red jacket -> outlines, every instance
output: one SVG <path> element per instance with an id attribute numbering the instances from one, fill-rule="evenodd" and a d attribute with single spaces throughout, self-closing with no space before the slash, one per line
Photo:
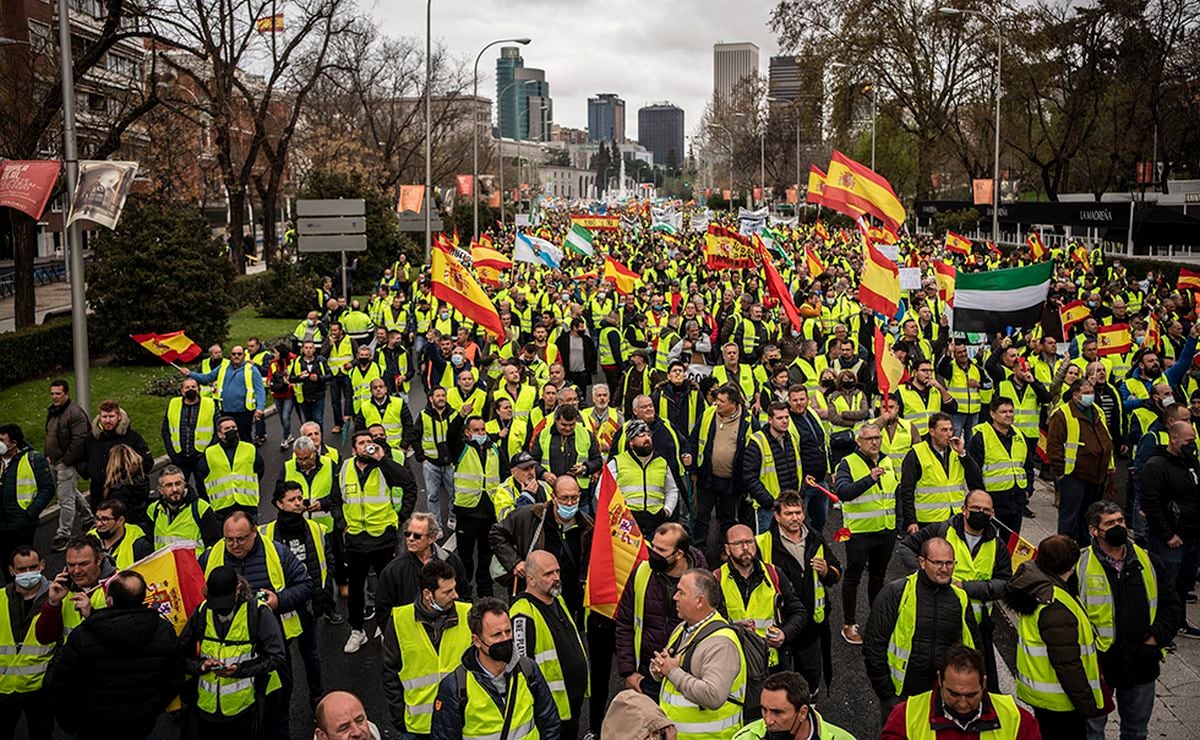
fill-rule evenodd
<path id="1" fill-rule="evenodd" d="M 930 705 L 929 722 L 931 728 L 936 730 L 936 740 L 978 740 L 981 732 L 996 729 L 997 716 L 992 706 L 989 694 L 985 693 L 983 712 L 965 731 L 943 714 L 939 690 L 935 687 Z M 880 740 L 907 740 L 908 736 L 906 722 L 907 700 L 895 706 L 891 712 L 881 732 Z M 1031 713 L 1018 705 L 1020 720 L 1016 740 L 1041 740 L 1041 733 L 1037 722 Z"/>

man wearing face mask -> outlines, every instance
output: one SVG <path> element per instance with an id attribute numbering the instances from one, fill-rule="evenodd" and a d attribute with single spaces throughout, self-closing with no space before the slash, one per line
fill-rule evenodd
<path id="1" fill-rule="evenodd" d="M 379 367 L 374 360 L 369 346 L 364 345 L 357 347 L 355 360 L 353 364 L 346 367 L 352 395 L 352 406 L 351 413 L 347 414 L 346 418 L 360 415 L 362 407 L 371 397 L 371 385 L 374 380 L 382 380 Z M 335 412 L 335 427 L 330 431 L 335 434 L 341 431 L 341 425 Z"/>
<path id="2" fill-rule="evenodd" d="M 234 511 L 243 511 L 253 520 L 257 516 L 259 501 L 259 486 L 264 470 L 263 460 L 255 445 L 240 440 L 236 421 L 232 417 L 222 416 L 217 421 L 217 437 L 219 444 L 209 446 L 200 460 L 196 472 L 197 490 L 200 496 L 208 500 L 217 516 L 223 519 Z"/>
<path id="3" fill-rule="evenodd" d="M 628 448 L 611 457 L 608 468 L 614 479 L 641 531 L 646 532 L 653 531 L 675 512 L 679 499 L 678 487 L 666 458 L 656 452 L 656 447 L 650 429 L 644 421 L 636 419 L 626 424 L 623 437 Z"/>
<path id="4" fill-rule="evenodd" d="M 197 466 L 206 449 L 213 440 L 215 432 L 216 405 L 213 399 L 201 397 L 199 383 L 193 378 L 183 378 L 181 385 L 181 395 L 170 400 L 163 419 L 161 433 L 165 448 L 172 464 L 184 471 L 187 478 L 193 476 Z"/>
<path id="5" fill-rule="evenodd" d="M 471 637 L 467 617 L 471 607 L 469 603 L 458 600 L 456 571 L 448 562 L 433 558 L 419 570 L 417 600 L 392 608 L 383 620 L 383 688 L 395 727 L 405 736 L 428 737 L 439 683 L 460 664 L 464 653 L 470 649 Z"/>
<path id="6" fill-rule="evenodd" d="M 476 592 L 481 595 L 490 595 L 492 591 L 492 578 L 489 571 L 492 557 L 488 534 L 497 517 L 495 496 L 501 481 L 500 454 L 487 432 L 485 422 L 478 416 L 459 414 L 451 421 L 447 432 L 449 459 L 457 461 L 454 466 L 453 503 L 452 511 L 458 552 L 469 574 L 474 573 Z"/>
<path id="7" fill-rule="evenodd" d="M 991 496 L 983 490 L 973 490 L 966 496 L 961 511 L 945 522 L 928 525 L 904 538 L 900 544 L 899 559 L 907 571 L 917 571 L 920 550 L 928 539 L 944 538 L 955 551 L 953 582 L 967 593 L 979 632 L 979 650 L 983 653 L 989 685 L 999 686 L 992 640 L 994 629 L 992 602 L 1002 600 L 1012 569 L 1009 552 L 992 521 L 994 511 Z"/>
<path id="8" fill-rule="evenodd" d="M 1200 321 L 1192 325 L 1187 342 L 1183 347 L 1176 362 L 1164 372 L 1161 368 L 1161 357 L 1153 348 L 1143 349 L 1139 355 L 1135 355 L 1135 367 L 1129 378 L 1121 384 L 1120 391 L 1124 408 L 1129 413 L 1137 406 L 1138 402 L 1151 396 L 1155 383 L 1164 382 L 1173 388 L 1180 383 L 1187 371 L 1196 352 L 1197 338 L 1200 334 Z"/>
<path id="9" fill-rule="evenodd" d="M 1162 647 L 1172 643 L 1175 634 L 1184 621 L 1184 608 L 1175 590 L 1169 587 L 1162 560 L 1130 541 L 1123 511 L 1114 501 L 1100 501 L 1090 506 L 1087 515 L 1091 545 L 1082 550 L 1078 567 L 1080 600 L 1096 632 L 1100 665 L 1109 686 L 1113 687 L 1122 732 L 1134 737 L 1145 737 L 1154 704 L 1155 687 L 1163 657 Z M 1107 716 L 1088 719 L 1089 735 L 1103 736 Z"/>
<path id="10" fill-rule="evenodd" d="M 588 675 L 588 661 L 582 638 L 563 596 L 562 576 L 556 556 L 543 550 L 533 550 L 526 559 L 526 589 L 514 601 L 510 608 L 516 653 L 537 662 L 553 696 L 561 724 L 561 737 L 575 738 L 579 737 L 580 714 L 589 683 L 581 677 Z"/>
<path id="11" fill-rule="evenodd" d="M 1142 471 L 1144 500 L 1141 505 L 1146 515 L 1148 549 L 1162 560 L 1165 572 L 1159 591 L 1174 588 L 1181 602 L 1185 602 L 1193 588 L 1200 559 L 1200 498 L 1197 494 L 1196 480 L 1200 480 L 1200 464 L 1196 456 L 1196 432 L 1189 423 L 1175 422 L 1169 427 L 1169 442 L 1154 455 Z M 1185 621 L 1179 634 L 1188 637 L 1200 637 L 1200 630 Z"/>
<path id="12" fill-rule="evenodd" d="M 769 675 L 762 687 L 760 701 L 763 718 L 745 726 L 734 736 L 734 740 L 853 740 L 853 735 L 839 727 L 828 722 L 812 707 L 812 697 L 807 684 L 800 674 L 789 671 Z"/>
<path id="13" fill-rule="evenodd" d="M 22 430 L 16 424 L 0 425 L 0 562 L 6 562 L 17 547 L 31 545 L 39 523 L 39 515 L 56 493 L 53 472 L 45 458 L 26 444 Z"/>
<path id="14" fill-rule="evenodd" d="M 984 671 L 983 658 L 977 650 L 959 645 L 947 650 L 938 673 L 937 686 L 931 691 L 913 696 L 895 707 L 887 719 L 880 736 L 884 740 L 905 740 L 921 738 L 935 738 L 939 740 L 961 740 L 984 737 L 1004 737 L 1016 740 L 1036 740 L 1042 737 L 1033 714 L 1018 706 L 1011 696 L 990 691 Z"/>
<path id="15" fill-rule="evenodd" d="M 1086 523 L 1083 515 L 1089 505 L 1102 498 L 1114 466 L 1114 443 L 1102 415 L 1094 405 L 1094 385 L 1084 378 L 1075 382 L 1063 396 L 1068 401 L 1052 414 L 1049 422 L 1046 448 L 1050 467 L 1056 479 L 1056 487 L 1060 497 L 1057 528 L 1058 533 L 1074 537 L 1078 543 L 1087 543 Z"/>
<path id="16" fill-rule="evenodd" d="M 471 646 L 462 656 L 461 664 L 439 683 L 430 734 L 431 740 L 458 740 L 475 737 L 499 736 L 505 726 L 509 727 L 508 737 L 515 739 L 535 734 L 542 740 L 558 740 L 561 736 L 558 710 L 545 678 L 533 659 L 515 654 L 512 625 L 505 602 L 493 597 L 478 599 L 468 613 L 467 620 L 471 635 Z"/>
<path id="17" fill-rule="evenodd" d="M 57 644 L 42 645 L 36 641 L 36 624 L 42 607 L 48 598 L 49 581 L 42 575 L 45 564 L 38 552 L 28 545 L 20 545 L 12 553 L 7 564 L 10 583 L 0 591 L 0 620 L 7 620 L 7 625 L 0 626 L 0 675 L 5 677 L 0 683 L 0 737 L 12 738 L 21 715 L 25 714 L 28 736 L 33 740 L 50 740 L 53 734 L 53 709 L 45 682 L 47 671 L 57 651 Z"/>
<path id="18" fill-rule="evenodd" d="M 252 440 L 252 422 L 262 418 L 266 402 L 264 380 L 259 367 L 248 360 L 245 349 L 239 345 L 231 349 L 229 362 L 208 373 L 193 373 L 186 367 L 180 371 L 186 377 L 194 377 L 199 384 L 215 383 L 214 398 L 221 413 L 234 419 L 240 436 L 247 441 Z"/>

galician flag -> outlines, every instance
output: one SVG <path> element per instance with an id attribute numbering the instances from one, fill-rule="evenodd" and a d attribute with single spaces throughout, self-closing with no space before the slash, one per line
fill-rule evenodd
<path id="1" fill-rule="evenodd" d="M 564 243 L 564 248 L 568 249 L 582 255 L 592 257 L 595 253 L 593 233 L 583 226 L 577 223 L 573 223 L 571 229 L 567 234 Z"/>
<path id="2" fill-rule="evenodd" d="M 563 254 L 560 248 L 547 240 L 525 233 L 518 233 L 515 239 L 513 257 L 514 261 L 526 262 L 557 269 L 561 266 Z"/>
<path id="3" fill-rule="evenodd" d="M 649 557 L 643 536 L 616 484 L 613 474 L 607 466 L 601 469 L 596 526 L 606 532 L 597 531 L 592 539 L 588 571 L 583 605 L 613 619 L 625 587 L 635 569 Z"/>

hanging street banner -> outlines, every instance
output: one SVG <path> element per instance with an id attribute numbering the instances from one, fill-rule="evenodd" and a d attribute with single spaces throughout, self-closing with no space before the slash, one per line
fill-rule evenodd
<path id="1" fill-rule="evenodd" d="M 21 211 L 36 220 L 41 218 L 55 183 L 61 170 L 61 162 L 57 160 L 40 161 L 5 160 L 0 163 L 0 207 L 8 207 Z"/>
<path id="2" fill-rule="evenodd" d="M 591 231 L 595 231 L 616 230 L 620 228 L 620 220 L 617 216 L 581 214 L 572 214 L 570 218 L 572 225 L 579 225 Z"/>
<path id="3" fill-rule="evenodd" d="M 115 229 L 138 168 L 138 162 L 108 161 L 80 161 L 78 181 L 71 202 L 67 227 L 80 220 L 86 220 L 111 229 Z"/>

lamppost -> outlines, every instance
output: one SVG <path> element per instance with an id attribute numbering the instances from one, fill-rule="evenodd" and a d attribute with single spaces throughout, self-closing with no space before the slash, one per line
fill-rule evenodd
<path id="1" fill-rule="evenodd" d="M 432 192 L 431 135 L 432 120 L 431 113 L 431 88 L 432 74 L 431 65 L 432 61 L 431 46 L 431 8 L 433 0 L 427 0 L 426 26 L 425 93 L 425 133 L 424 144 L 425 166 L 425 229 L 424 259 L 429 261 L 432 243 L 431 232 L 431 214 L 433 205 Z M 59 0 L 61 6 L 67 0 Z"/>
<path id="2" fill-rule="evenodd" d="M 73 373 L 75 384 L 75 401 L 85 410 L 90 410 L 90 392 L 87 320 L 83 247 L 79 223 L 64 228 L 64 245 L 66 250 L 71 300 Z M 63 156 L 65 167 L 65 197 L 69 203 L 75 191 L 78 178 L 78 157 L 76 131 L 75 98 L 72 50 L 68 0 L 57 0 L 63 122 Z M 27 41 L 5 38 L 0 40 L 0 46 L 30 45 Z M 63 210 L 64 221 L 69 215 L 69 207 Z"/>
<path id="3" fill-rule="evenodd" d="M 713 123 L 712 126 L 717 129 L 723 130 L 729 137 L 729 173 L 730 193 L 729 204 L 730 210 L 732 210 L 734 179 L 734 137 L 732 131 L 728 128 L 721 124 Z"/>
<path id="4" fill-rule="evenodd" d="M 1002 37 L 999 19 L 977 11 L 945 7 L 940 7 L 937 12 L 944 15 L 975 15 L 987 21 L 993 25 L 996 35 L 995 105 L 993 181 L 992 216 L 992 240 L 994 244 L 999 244 L 999 223 L 1000 181 L 999 177 L 1000 149 L 1000 129 L 1001 95 L 1002 91 L 1001 80 Z"/>
<path id="5" fill-rule="evenodd" d="M 475 105 L 478 95 L 478 65 L 482 56 L 489 48 L 502 43 L 515 43 L 527 46 L 532 40 L 528 38 L 517 38 L 515 39 L 502 39 L 491 42 L 481 49 L 475 60 L 473 71 L 473 80 L 472 117 L 473 124 L 472 131 L 473 156 L 472 185 L 473 217 L 473 239 L 478 239 L 479 233 L 478 164 L 478 111 Z"/>
<path id="6" fill-rule="evenodd" d="M 521 176 L 521 151 L 522 139 L 518 137 L 517 142 L 518 178 L 518 204 L 519 202 L 519 191 Z M 518 111 L 516 121 L 518 133 L 521 116 L 524 115 L 528 116 L 534 109 L 527 106 L 524 111 Z M 549 105 L 541 105 L 537 110 L 540 114 L 549 109 Z"/>
<path id="7" fill-rule="evenodd" d="M 503 172 L 503 132 L 501 131 L 500 141 L 497 145 L 497 161 L 499 173 L 499 189 L 501 194 L 500 205 L 501 224 L 504 224 L 504 208 L 505 196 Z M 509 89 L 516 85 L 530 84 L 534 80 L 515 80 L 503 88 L 497 96 L 497 104 L 499 107 L 500 102 Z M 520 176 L 518 172 L 518 181 Z"/>

